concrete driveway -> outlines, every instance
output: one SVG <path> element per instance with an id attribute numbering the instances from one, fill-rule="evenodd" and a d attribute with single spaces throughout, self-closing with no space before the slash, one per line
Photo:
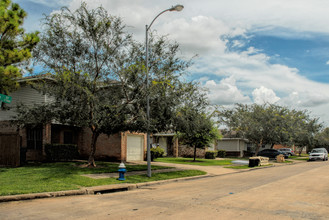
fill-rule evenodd
<path id="1" fill-rule="evenodd" d="M 0 204 L 0 219 L 328 219 L 329 213 L 329 175 L 327 175 L 329 168 L 329 162 L 311 162 L 285 166 L 280 166 L 244 172 L 240 172 L 194 180 L 149 186 L 132 191 L 98 195 L 65 197 L 4 203 Z"/>

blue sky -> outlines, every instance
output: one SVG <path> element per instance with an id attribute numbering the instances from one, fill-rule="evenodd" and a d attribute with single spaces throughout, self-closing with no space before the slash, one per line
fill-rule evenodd
<path id="1" fill-rule="evenodd" d="M 235 103 L 261 103 L 266 102 L 275 103 L 293 108 L 310 110 L 315 117 L 319 117 L 329 126 L 329 69 L 329 15 L 328 11 L 329 1 L 321 0 L 205 0 L 183 0 L 179 1 L 167 0 L 86 0 L 89 7 L 94 8 L 102 5 L 112 15 L 120 16 L 128 27 L 127 31 L 132 32 L 137 40 L 144 41 L 144 29 L 158 13 L 167 8 L 178 3 L 183 4 L 185 8 L 180 12 L 168 12 L 157 19 L 151 28 L 160 34 L 167 35 L 169 39 L 177 41 L 181 46 L 181 56 L 189 58 L 197 54 L 191 71 L 190 79 L 197 81 L 209 90 L 209 98 L 213 104 L 231 106 Z M 80 6 L 81 0 L 16 0 L 28 13 L 28 17 L 24 25 L 28 31 L 41 29 L 39 21 L 43 14 L 48 14 L 58 10 L 62 6 L 66 6 L 73 10 Z"/>

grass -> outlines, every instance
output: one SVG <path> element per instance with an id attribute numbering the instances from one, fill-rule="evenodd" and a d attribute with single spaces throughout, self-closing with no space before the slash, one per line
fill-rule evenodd
<path id="1" fill-rule="evenodd" d="M 295 160 L 300 160 L 307 161 L 308 160 L 308 156 L 307 158 L 295 158 Z"/>
<path id="2" fill-rule="evenodd" d="M 310 155 L 307 154 L 301 154 L 301 156 L 296 155 L 294 156 L 290 156 L 289 159 L 298 160 L 302 160 L 307 161 L 308 160 L 308 156 Z"/>
<path id="3" fill-rule="evenodd" d="M 292 163 L 294 162 L 286 159 L 285 160 L 283 163 Z M 276 163 L 280 163 L 282 162 L 278 162 L 276 160 L 272 162 Z"/>
<path id="4" fill-rule="evenodd" d="M 291 156 L 289 156 L 289 159 L 293 159 L 300 158 L 308 157 L 310 155 L 306 154 L 301 154 L 301 156 L 297 155 Z"/>
<path id="5" fill-rule="evenodd" d="M 198 157 L 194 163 L 193 158 L 177 158 L 165 157 L 163 158 L 158 158 L 154 160 L 157 162 L 171 163 L 180 164 L 196 165 L 207 166 L 218 166 L 231 165 L 231 159 L 222 160 L 206 159 L 199 159 Z"/>
<path id="6" fill-rule="evenodd" d="M 61 162 L 59 163 L 29 164 L 23 167 L 13 168 L 0 168 L 0 196 L 9 195 L 33 193 L 44 192 L 51 192 L 58 191 L 79 189 L 83 187 L 124 183 L 136 183 L 161 180 L 206 174 L 206 172 L 194 170 L 181 171 L 153 174 L 151 178 L 147 177 L 147 175 L 139 175 L 127 176 L 125 181 L 119 181 L 115 178 L 95 179 L 87 177 L 81 176 L 81 174 L 85 174 L 111 172 L 117 172 L 119 164 L 103 162 L 98 162 L 96 168 L 80 167 L 84 163 L 74 162 Z M 126 165 L 128 171 L 147 170 L 147 165 L 130 165 Z M 160 169 L 167 168 L 169 167 L 152 166 L 152 169 Z"/>
<path id="7" fill-rule="evenodd" d="M 238 165 L 236 166 L 228 166 L 223 168 L 239 169 L 247 169 L 252 168 L 247 165 Z"/>

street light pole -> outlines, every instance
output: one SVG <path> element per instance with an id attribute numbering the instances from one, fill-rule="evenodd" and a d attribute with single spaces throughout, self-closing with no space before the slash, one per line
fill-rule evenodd
<path id="1" fill-rule="evenodd" d="M 183 10 L 184 6 L 182 5 L 175 5 L 177 6 L 172 6 L 172 7 L 161 12 L 154 18 L 150 24 L 151 25 L 146 25 L 145 50 L 145 58 L 146 76 L 146 80 L 147 96 L 146 100 L 147 108 L 146 106 L 147 120 L 147 176 L 150 177 L 151 177 L 151 160 L 150 131 L 150 108 L 149 85 L 149 80 L 148 61 L 148 32 L 155 20 L 162 14 L 168 11 L 179 11 Z"/>

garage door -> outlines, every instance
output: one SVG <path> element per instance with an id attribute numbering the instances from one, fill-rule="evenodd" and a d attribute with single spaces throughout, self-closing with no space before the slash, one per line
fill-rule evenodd
<path id="1" fill-rule="evenodd" d="M 144 137 L 139 135 L 128 135 L 127 138 L 127 161 L 143 161 L 143 155 Z"/>

